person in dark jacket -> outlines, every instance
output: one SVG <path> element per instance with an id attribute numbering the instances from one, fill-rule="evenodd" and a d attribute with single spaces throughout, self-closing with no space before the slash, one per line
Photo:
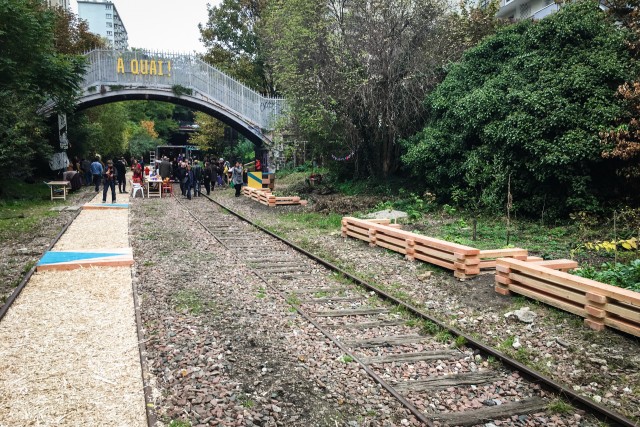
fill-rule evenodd
<path id="1" fill-rule="evenodd" d="M 118 183 L 119 193 L 127 193 L 126 186 L 126 162 L 123 156 L 120 159 L 116 161 L 115 165 L 115 169 L 117 173 L 117 179 Z"/>
<path id="2" fill-rule="evenodd" d="M 205 161 L 205 166 L 203 172 L 203 181 L 207 195 L 210 195 L 212 180 L 212 167 L 209 161 Z"/>
<path id="3" fill-rule="evenodd" d="M 106 204 L 106 200 L 108 189 L 111 188 L 112 198 L 112 203 L 116 202 L 115 184 L 116 180 L 116 172 L 112 161 L 109 161 L 103 175 L 103 198 L 102 202 Z"/>
<path id="4" fill-rule="evenodd" d="M 203 179 L 203 170 L 199 160 L 194 160 L 194 164 L 192 169 L 193 173 L 194 180 L 192 185 L 194 190 L 194 197 L 201 197 L 201 186 Z"/>
<path id="5" fill-rule="evenodd" d="M 182 195 L 185 196 L 186 194 L 186 190 L 185 185 L 187 168 L 186 170 L 186 162 L 180 162 L 179 165 L 177 172 L 177 178 L 180 184 L 180 187 Z"/>
<path id="6" fill-rule="evenodd" d="M 168 157 L 163 157 L 163 158 L 159 165 L 159 173 L 162 178 L 162 180 L 164 180 L 172 175 L 172 165 L 167 158 Z"/>
<path id="7" fill-rule="evenodd" d="M 186 164 L 184 183 L 185 190 L 187 199 L 191 200 L 191 188 L 194 188 L 194 196 L 195 198 L 195 187 L 194 187 L 195 181 L 194 172 L 189 164 Z"/>

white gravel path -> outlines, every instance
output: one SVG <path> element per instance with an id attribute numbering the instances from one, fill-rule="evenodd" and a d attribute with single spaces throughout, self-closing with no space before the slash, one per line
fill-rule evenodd
<path id="1" fill-rule="evenodd" d="M 92 268 L 67 271 L 49 271 L 34 274 L 18 299 L 0 324 L 0 426 L 146 426 L 145 408 L 135 320 L 130 267 L 113 268 Z M 76 249 L 128 247 L 128 212 L 112 210 L 82 211 L 54 249 Z M 126 202 L 129 195 L 118 193 L 118 202 Z M 98 193 L 92 202 L 100 202 L 102 194 Z"/>

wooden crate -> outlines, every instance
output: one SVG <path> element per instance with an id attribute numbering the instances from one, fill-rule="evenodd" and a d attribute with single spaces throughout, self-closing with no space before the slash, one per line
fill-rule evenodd
<path id="1" fill-rule="evenodd" d="M 640 293 L 612 286 L 557 270 L 574 268 L 578 265 L 572 260 L 561 260 L 529 262 L 505 258 L 497 260 L 495 282 L 495 291 L 503 295 L 508 295 L 513 292 L 535 299 L 585 318 L 585 324 L 596 330 L 602 330 L 606 327 L 614 328 L 640 337 Z"/>
<path id="2" fill-rule="evenodd" d="M 380 246 L 404 254 L 407 259 L 412 261 L 417 259 L 437 265 L 454 271 L 454 275 L 461 279 L 472 277 L 478 274 L 480 261 L 478 249 L 416 234 L 401 229 L 400 225 L 390 224 L 390 220 L 364 220 L 345 216 L 342 220 L 342 236 L 355 238 L 366 241 L 372 246 Z"/>

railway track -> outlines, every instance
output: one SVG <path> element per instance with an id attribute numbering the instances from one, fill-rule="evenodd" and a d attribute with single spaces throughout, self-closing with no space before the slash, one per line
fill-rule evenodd
<path id="1" fill-rule="evenodd" d="M 343 361 L 358 363 L 367 373 L 426 426 L 450 425 L 469 426 L 500 422 L 504 425 L 545 425 L 553 415 L 548 410 L 560 397 L 613 425 L 634 426 L 633 422 L 543 376 L 501 353 L 437 321 L 415 307 L 411 306 L 266 230 L 216 201 L 206 198 L 230 214 L 200 217 L 178 201 L 200 225 L 226 248 L 243 251 L 243 261 L 272 290 L 278 294 L 344 352 Z"/>

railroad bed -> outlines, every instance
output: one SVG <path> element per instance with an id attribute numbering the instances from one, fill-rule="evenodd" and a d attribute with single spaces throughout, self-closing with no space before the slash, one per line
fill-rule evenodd
<path id="1" fill-rule="evenodd" d="M 263 283 L 265 287 L 292 306 L 326 338 L 337 348 L 343 363 L 358 365 L 390 395 L 395 397 L 413 415 L 402 421 L 410 424 L 441 425 L 567 425 L 598 425 L 594 419 L 575 409 L 561 415 L 550 413 L 548 408 L 558 404 L 558 398 L 536 382 L 532 382 L 512 366 L 508 368 L 490 356 L 464 344 L 464 339 L 456 339 L 454 334 L 433 322 L 411 315 L 406 309 L 387 302 L 376 293 L 348 281 L 297 251 L 240 220 L 211 207 L 209 202 L 202 198 L 191 202 L 176 202 L 230 253 L 234 253 L 254 273 L 242 280 Z"/>

